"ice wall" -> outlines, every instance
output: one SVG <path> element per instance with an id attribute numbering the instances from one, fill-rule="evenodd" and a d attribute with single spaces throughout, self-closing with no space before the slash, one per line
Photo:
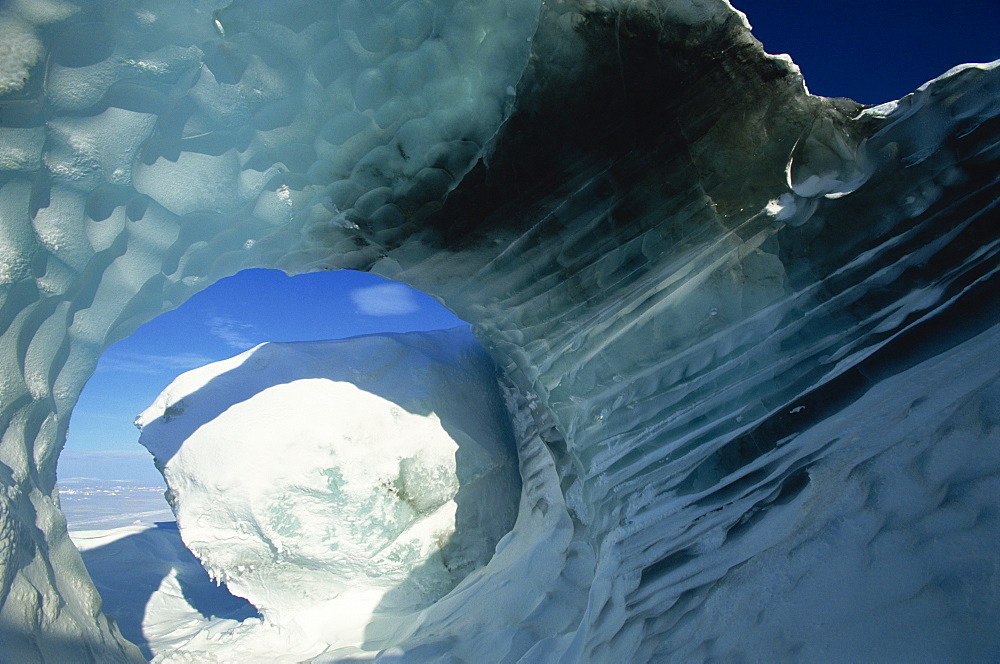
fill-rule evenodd
<path id="1" fill-rule="evenodd" d="M 0 367 L 0 635 L 17 661 L 134 661 L 140 658 L 104 617 L 57 507 L 54 466 L 74 401 L 103 347 L 218 278 L 245 267 L 369 269 L 435 295 L 470 323 L 505 373 L 522 463 L 522 509 L 496 574 L 432 604 L 381 658 L 411 662 L 452 656 L 470 661 L 601 661 L 728 658 L 996 658 L 998 496 L 996 330 L 999 70 L 993 65 L 956 69 L 894 105 L 873 109 L 807 95 L 794 65 L 766 55 L 724 1 L 686 0 L 635 3 L 427 2 L 23 2 L 0 9 L 0 33 L 19 37 L 0 59 Z"/>

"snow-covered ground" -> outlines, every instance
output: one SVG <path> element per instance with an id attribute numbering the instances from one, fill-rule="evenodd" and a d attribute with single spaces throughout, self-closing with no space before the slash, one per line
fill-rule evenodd
<path id="1" fill-rule="evenodd" d="M 906 651 L 917 661 L 942 660 L 957 650 L 978 654 L 974 661 L 991 661 L 995 651 L 989 631 L 993 610 L 986 603 L 972 614 L 949 589 L 980 582 L 989 589 L 994 556 L 975 546 L 996 536 L 995 485 L 989 479 L 999 466 L 995 438 L 999 378 L 987 359 L 1000 334 L 996 327 L 900 374 L 848 409 L 798 434 L 788 445 L 817 450 L 811 478 L 779 494 L 765 511 L 764 527 L 745 535 L 736 555 L 767 548 L 706 599 L 710 613 L 693 628 L 706 640 L 721 643 L 737 634 L 741 643 L 725 646 L 763 653 L 790 627 L 837 625 L 840 651 L 880 655 L 881 660 Z M 104 601 L 104 611 L 115 617 L 124 635 L 159 662 L 222 661 L 299 661 L 317 655 L 336 661 L 365 654 L 352 649 L 320 652 L 311 640 L 261 617 L 251 604 L 217 585 L 184 545 L 174 521 L 153 523 L 153 487 L 126 486 L 124 482 L 92 481 L 90 485 L 65 481 L 64 508 L 70 519 L 71 534 Z M 921 625 L 919 615 L 942 605 L 961 619 L 972 640 L 939 642 L 934 630 L 911 633 L 912 647 L 868 627 L 873 616 L 884 615 L 903 624 Z M 968 536 L 954 537 L 956 505 L 968 505 L 978 514 Z M 803 500 L 831 503 L 832 521 L 815 523 L 805 516 Z M 849 474 L 845 492 L 817 492 L 811 485 L 840 481 L 837 474 Z M 877 486 L 852 474 L 859 456 L 879 479 Z M 861 553 L 873 548 L 890 552 L 879 567 L 866 560 Z M 902 565 L 916 550 L 932 551 L 920 565 Z M 892 432 L 874 440 L 870 434 L 884 422 L 896 422 Z M 861 591 L 867 583 L 893 591 L 873 598 Z M 929 399 L 914 398 L 929 384 L 940 386 Z M 949 486 L 950 503 L 929 504 L 941 500 L 937 486 Z M 821 653 L 806 643 L 807 660 L 821 661 Z M 721 555 L 721 550 L 702 555 L 708 568 Z M 111 527 L 99 530 L 79 528 L 86 520 Z M 775 593 L 760 595 L 760 577 Z M 781 544 L 770 549 L 765 545 L 777 534 Z M 860 644 L 853 635 L 865 633 Z"/>
<path id="2" fill-rule="evenodd" d="M 161 478 L 149 478 L 152 461 L 147 452 L 90 452 L 70 450 L 59 469 L 63 472 L 87 477 L 62 477 L 59 481 L 60 502 L 73 542 L 80 551 L 88 571 L 103 600 L 103 611 L 115 619 L 123 635 L 138 646 L 149 660 L 159 651 L 167 651 L 194 638 L 203 638 L 221 628 L 233 629 L 240 622 L 258 615 L 256 609 L 245 600 L 232 595 L 225 586 L 212 581 L 200 563 L 182 542 L 171 510 L 164 497 L 165 486 Z"/>
<path id="3" fill-rule="evenodd" d="M 244 599 L 233 596 L 226 588 L 211 581 L 201 564 L 182 543 L 174 520 L 152 524 L 144 523 L 101 530 L 75 530 L 71 522 L 71 538 L 81 552 L 85 565 L 102 597 L 104 612 L 115 618 L 123 635 L 138 646 L 149 660 L 161 652 L 194 642 L 208 643 L 219 632 L 230 632 L 256 620 L 257 610 Z M 141 516 L 149 513 L 134 510 L 145 506 L 143 499 L 133 505 L 127 495 L 119 495 L 117 500 L 107 502 L 104 508 L 107 512 L 114 506 L 121 510 L 124 518 Z"/>
<path id="4" fill-rule="evenodd" d="M 150 525 L 157 522 L 175 520 L 163 496 L 164 486 L 129 480 L 103 480 L 96 478 L 70 478 L 61 480 L 59 484 L 61 506 L 71 530 L 111 529 L 136 525 Z"/>

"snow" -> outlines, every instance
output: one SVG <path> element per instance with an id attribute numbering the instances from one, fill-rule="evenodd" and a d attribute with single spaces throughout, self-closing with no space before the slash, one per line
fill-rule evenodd
<path id="1" fill-rule="evenodd" d="M 115 618 L 124 636 L 140 646 L 145 656 L 151 659 L 160 651 L 179 651 L 192 642 L 200 644 L 202 653 L 211 649 L 207 645 L 220 634 L 236 631 L 261 621 L 255 609 L 246 601 L 236 597 L 210 579 L 199 562 L 184 546 L 173 521 L 165 521 L 98 530 L 75 529 L 70 532 L 73 542 L 81 552 L 88 571 L 101 593 L 105 611 Z M 115 503 L 119 510 L 130 508 L 130 503 L 120 500 Z"/>
<path id="2" fill-rule="evenodd" d="M 77 9 L 70 4 L 54 0 L 44 0 L 37 2 L 15 0 L 4 5 L 0 10 L 0 42 L 3 46 L 0 50 L 0 95 L 7 95 L 21 91 L 30 78 L 31 69 L 43 55 L 45 49 L 36 32 L 37 28 L 66 18 Z"/>
<path id="3" fill-rule="evenodd" d="M 893 104 L 874 108 L 809 95 L 794 65 L 765 53 L 724 0 L 652 0 L 642 3 L 433 0 L 370 2 L 144 0 L 124 8 L 34 0 L 4 3 L 0 16 L 0 349 L 0 633 L 6 658 L 21 662 L 134 662 L 154 653 L 164 661 L 379 658 L 384 661 L 571 661 L 996 660 L 998 514 L 996 329 L 999 68 L 997 63 L 957 67 Z M 503 402 L 487 410 L 513 430 L 521 484 L 503 510 L 470 512 L 471 537 L 452 537 L 463 574 L 445 574 L 432 541 L 452 510 L 462 522 L 462 451 L 489 427 L 465 406 L 483 400 L 466 385 L 417 380 L 452 409 L 393 409 L 405 395 L 374 392 L 346 376 L 257 370 L 259 360 L 293 358 L 309 349 L 266 346 L 179 380 L 141 423 L 175 493 L 176 533 L 138 506 L 124 532 L 93 508 L 110 485 L 64 485 L 66 509 L 102 531 L 76 535 L 92 574 L 66 532 L 55 469 L 74 404 L 104 347 L 224 276 L 249 267 L 368 270 L 425 291 L 470 323 L 498 370 Z M 409 502 L 378 493 L 384 513 L 365 512 L 359 549 L 369 552 L 407 532 L 415 545 L 373 580 L 377 557 L 332 560 L 344 539 L 326 535 L 343 515 L 325 502 L 336 491 L 375 500 L 357 488 L 405 460 L 433 479 L 405 483 Z M 351 446 L 322 447 L 316 430 L 259 414 L 282 407 L 328 429 L 355 416 L 405 434 L 360 465 Z M 214 599 L 195 600 L 210 578 L 178 544 L 184 538 L 210 571 L 261 608 L 213 613 Z M 381 348 L 402 367 L 441 365 L 442 352 L 385 338 Z M 123 637 L 91 580 L 129 617 Z M 351 359 L 364 376 L 382 370 L 370 348 Z M 316 417 L 319 399 L 344 405 L 336 422 Z M 300 523 L 273 528 L 267 517 L 295 513 Z M 317 485 L 317 468 L 338 468 L 339 480 Z M 287 430 L 291 454 L 268 442 Z M 330 367 L 315 355 L 287 366 Z M 244 457 L 231 427 L 253 442 Z"/>
<path id="4" fill-rule="evenodd" d="M 129 525 L 149 524 L 159 521 L 173 521 L 173 515 L 164 499 L 165 487 L 127 480 L 102 480 L 95 478 L 60 479 L 60 506 L 71 528 L 92 530 L 118 528 Z"/>
<path id="5" fill-rule="evenodd" d="M 492 362 L 466 328 L 434 332 L 370 336 L 327 342 L 262 344 L 233 359 L 211 364 L 178 377 L 137 420 L 141 442 L 153 453 L 165 477 L 182 539 L 212 576 L 260 609 L 265 621 L 255 630 L 241 629 L 219 653 L 246 651 L 248 639 L 259 651 L 262 631 L 280 639 L 280 661 L 300 661 L 329 648 L 360 647 L 373 621 L 385 630 L 442 597 L 467 575 L 488 564 L 498 541 L 513 525 L 521 492 L 514 443 Z"/>

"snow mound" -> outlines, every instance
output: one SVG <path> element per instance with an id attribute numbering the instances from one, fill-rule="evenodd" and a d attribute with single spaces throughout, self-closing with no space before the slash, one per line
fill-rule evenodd
<path id="1" fill-rule="evenodd" d="M 372 621 L 387 626 L 436 601 L 471 572 L 488 564 L 498 541 L 514 525 L 520 492 L 515 446 L 492 362 L 466 327 L 434 332 L 368 336 L 336 341 L 263 344 L 231 359 L 194 370 L 177 378 L 137 420 L 142 442 L 154 455 L 165 480 L 182 539 L 214 578 L 261 609 L 266 628 L 297 635 L 298 657 L 317 653 L 328 644 L 360 646 Z"/>

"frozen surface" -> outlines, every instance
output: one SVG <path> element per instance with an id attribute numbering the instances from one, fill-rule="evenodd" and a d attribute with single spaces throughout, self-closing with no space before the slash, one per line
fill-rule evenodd
<path id="1" fill-rule="evenodd" d="M 165 487 L 155 484 L 149 485 L 133 481 L 98 480 L 93 478 L 60 480 L 60 506 L 71 530 L 93 530 L 114 528 L 137 524 L 151 524 L 157 521 L 173 521 L 173 515 L 164 499 Z"/>
<path id="2" fill-rule="evenodd" d="M 404 622 L 365 625 L 364 643 L 344 651 L 314 630 L 318 662 L 367 656 L 387 662 L 462 661 L 868 660 L 996 661 L 998 616 L 997 338 L 1000 71 L 996 63 L 956 67 L 898 102 L 874 108 L 810 96 L 794 64 L 765 54 L 740 17 L 722 0 L 615 2 L 309 1 L 58 3 L 34 0 L 3 5 L 0 65 L 0 629 L 6 655 L 19 661 L 139 662 L 142 655 L 106 617 L 59 510 L 55 466 L 73 405 L 103 348 L 213 281 L 247 267 L 369 270 L 428 292 L 469 323 L 499 368 L 523 482 L 517 520 L 489 563 Z M 234 623 L 219 623 L 195 659 L 238 637 Z M 258 660 L 282 644 L 245 620 Z"/>
<path id="3" fill-rule="evenodd" d="M 263 630 L 278 661 L 301 661 L 328 648 L 371 645 L 374 629 L 389 631 L 454 588 L 459 581 L 488 563 L 499 540 L 513 527 L 520 495 L 517 456 L 512 432 L 491 359 L 466 328 L 369 336 L 334 341 L 263 344 L 231 359 L 193 370 L 177 378 L 137 420 L 141 442 L 153 453 L 165 477 L 182 539 L 215 579 L 226 582 L 232 592 L 251 601 L 265 617 L 258 631 L 247 630 L 217 653 L 222 657 L 259 656 Z"/>
<path id="4" fill-rule="evenodd" d="M 81 552 L 87 570 L 101 594 L 104 610 L 115 619 L 124 636 L 139 646 L 147 660 L 156 657 L 156 650 L 179 651 L 199 644 L 202 653 L 212 650 L 212 641 L 223 635 L 260 623 L 260 618 L 253 606 L 211 580 L 200 563 L 183 544 L 174 521 L 162 521 L 100 530 L 75 529 L 71 531 L 72 540 Z M 115 503 L 120 509 L 132 509 L 127 497 L 123 496 Z M 211 655 L 203 654 L 199 659 L 206 662 Z"/>

